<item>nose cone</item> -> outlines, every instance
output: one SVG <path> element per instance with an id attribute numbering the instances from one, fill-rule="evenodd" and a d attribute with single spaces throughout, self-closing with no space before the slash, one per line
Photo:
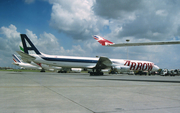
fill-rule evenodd
<path id="1" fill-rule="evenodd" d="M 156 71 L 160 69 L 159 68 L 157 65 L 154 65 L 152 71 Z"/>

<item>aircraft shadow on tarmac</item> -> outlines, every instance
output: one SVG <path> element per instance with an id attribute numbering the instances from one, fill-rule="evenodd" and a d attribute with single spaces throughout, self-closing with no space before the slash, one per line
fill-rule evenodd
<path id="1" fill-rule="evenodd" d="M 180 83 L 180 81 L 164 80 L 144 80 L 130 79 L 112 79 L 98 78 L 92 78 L 95 80 L 107 80 L 120 81 L 129 81 L 142 82 L 156 82 L 169 83 Z"/>

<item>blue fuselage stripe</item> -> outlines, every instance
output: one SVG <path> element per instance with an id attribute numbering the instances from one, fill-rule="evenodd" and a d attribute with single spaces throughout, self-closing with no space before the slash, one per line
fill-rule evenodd
<path id="1" fill-rule="evenodd" d="M 13 56 L 18 62 L 22 62 L 14 55 Z"/>
<path id="2" fill-rule="evenodd" d="M 70 62 L 83 63 L 96 63 L 99 61 L 97 60 L 91 60 L 79 59 L 75 59 L 61 58 L 53 58 L 43 57 L 41 58 L 47 61 L 53 61 L 66 62 Z"/>

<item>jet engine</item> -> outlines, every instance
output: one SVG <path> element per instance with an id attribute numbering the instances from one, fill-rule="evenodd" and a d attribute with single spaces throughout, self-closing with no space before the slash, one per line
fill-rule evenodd
<path id="1" fill-rule="evenodd" d="M 113 69 L 114 71 L 123 72 L 129 72 L 130 71 L 130 67 L 128 66 L 114 66 Z"/>

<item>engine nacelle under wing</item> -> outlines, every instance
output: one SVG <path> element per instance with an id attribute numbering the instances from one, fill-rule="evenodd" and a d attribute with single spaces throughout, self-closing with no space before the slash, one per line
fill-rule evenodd
<path id="1" fill-rule="evenodd" d="M 130 71 L 130 67 L 128 66 L 115 66 L 112 68 L 116 71 L 121 72 L 126 72 Z"/>

